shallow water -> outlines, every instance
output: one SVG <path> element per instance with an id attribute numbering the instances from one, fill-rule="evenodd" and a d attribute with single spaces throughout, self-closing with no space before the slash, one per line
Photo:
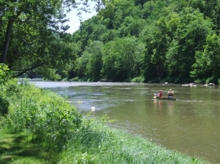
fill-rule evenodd
<path id="1" fill-rule="evenodd" d="M 60 82 L 33 82 L 39 87 L 48 89 L 68 98 L 71 104 L 76 106 L 81 111 L 85 113 L 89 112 L 93 109 L 92 115 L 99 117 L 106 115 L 111 119 L 118 120 L 110 126 L 125 130 L 135 135 L 139 135 L 169 149 L 178 151 L 187 155 L 193 156 L 197 156 L 212 163 L 220 163 L 220 91 L 219 87 L 206 87 L 202 86 L 192 87 L 184 87 L 180 85 L 139 84 L 127 83 L 98 83 Z M 158 92 L 161 89 L 164 95 L 171 87 L 178 101 L 158 100 L 153 100 L 153 94 Z"/>

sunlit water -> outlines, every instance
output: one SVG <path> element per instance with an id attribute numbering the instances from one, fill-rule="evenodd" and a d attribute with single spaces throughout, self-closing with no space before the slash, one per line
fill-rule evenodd
<path id="1" fill-rule="evenodd" d="M 89 112 L 93 109 L 92 115 L 99 117 L 106 115 L 113 120 L 118 120 L 110 126 L 125 130 L 130 133 L 141 136 L 169 149 L 178 151 L 187 155 L 193 156 L 197 156 L 212 163 L 220 163 L 220 89 L 217 87 L 206 87 L 202 86 L 192 87 L 184 87 L 180 85 L 132 84 L 134 83 L 100 83 L 56 82 L 34 82 L 39 87 L 48 89 L 68 98 L 71 104 L 75 106 L 84 113 Z M 171 87 L 178 99 L 177 101 L 159 100 L 154 100 L 152 95 L 161 89 L 164 95 Z"/>

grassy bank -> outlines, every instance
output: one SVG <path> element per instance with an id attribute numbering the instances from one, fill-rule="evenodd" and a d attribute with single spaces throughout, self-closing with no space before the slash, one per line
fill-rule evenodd
<path id="1" fill-rule="evenodd" d="M 8 133 L 2 129 L 0 129 L 0 135 L 1 133 L 0 140 L 0 163 L 3 164 L 15 163 L 16 164 L 37 164 L 48 163 L 45 161 L 49 161 L 51 160 L 47 158 L 47 152 L 42 149 L 42 145 L 40 144 L 31 142 L 31 141 L 27 133 L 11 134 Z"/>
<path id="2" fill-rule="evenodd" d="M 173 151 L 168 150 L 149 142 L 142 138 L 132 136 L 126 133 L 106 126 L 107 120 L 102 118 L 98 120 L 87 116 L 83 116 L 73 107 L 68 104 L 67 100 L 51 92 L 37 88 L 27 83 L 20 85 L 15 81 L 11 80 L 5 84 L 0 86 L 1 92 L 0 96 L 4 103 L 1 107 L 0 138 L 0 163 L 6 163 L 22 164 L 26 163 L 35 164 L 53 163 L 62 164 L 139 164 L 153 163 L 158 164 L 164 163 L 175 164 L 197 164 L 208 163 L 194 157 L 189 157 Z"/>
<path id="3" fill-rule="evenodd" d="M 134 136 L 119 130 L 113 129 L 107 127 L 102 123 L 98 120 L 93 120 L 91 124 L 90 130 L 85 133 L 83 132 L 71 140 L 70 144 L 67 150 L 63 153 L 63 157 L 60 162 L 69 164 L 74 163 L 79 163 L 114 164 L 176 164 L 203 164 L 207 162 L 201 160 L 195 157 L 190 157 L 167 149 L 159 146 L 144 139 L 140 137 Z M 74 156 L 71 154 L 75 154 Z"/>

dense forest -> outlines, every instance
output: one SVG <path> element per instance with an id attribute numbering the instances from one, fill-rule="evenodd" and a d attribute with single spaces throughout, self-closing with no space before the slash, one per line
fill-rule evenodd
<path id="1" fill-rule="evenodd" d="M 211 83 L 220 84 L 220 38 L 219 34 L 220 26 L 220 0 L 119 0 L 105 1 L 103 5 L 100 3 L 104 1 L 96 1 L 98 14 L 88 20 L 81 23 L 80 29 L 72 34 L 65 33 L 68 27 L 63 24 L 67 22 L 63 8 L 67 12 L 70 7 L 76 10 L 80 10 L 73 1 L 51 1 L 39 2 L 36 0 L 30 0 L 26 2 L 0 1 L 0 36 L 1 63 L 6 63 L 13 72 L 15 77 L 24 74 L 33 77 L 40 75 L 47 79 L 52 80 L 98 81 L 105 80 L 116 82 L 160 82 L 183 83 L 189 82 L 204 83 Z M 85 1 L 84 5 L 89 5 Z"/>

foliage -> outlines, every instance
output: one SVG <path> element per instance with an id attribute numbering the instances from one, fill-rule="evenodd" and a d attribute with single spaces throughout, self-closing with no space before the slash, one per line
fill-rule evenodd
<path id="1" fill-rule="evenodd" d="M 61 80 L 61 77 L 58 73 L 57 75 L 56 69 L 42 67 L 38 69 L 38 72 L 41 72 L 41 76 L 44 77 L 44 80 L 53 80 L 54 81 Z"/>
<path id="2" fill-rule="evenodd" d="M 8 112 L 9 102 L 5 99 L 1 97 L 0 98 L 0 115 L 4 115 L 9 113 Z"/>
<path id="3" fill-rule="evenodd" d="M 4 118 L 4 127 L 8 129 L 12 133 L 16 133 L 20 132 L 29 131 L 32 133 L 33 139 L 39 142 L 43 142 L 47 151 L 52 150 L 56 152 L 62 151 L 65 147 L 66 144 L 73 134 L 80 126 L 81 120 L 81 116 L 76 109 L 68 104 L 65 99 L 57 95 L 46 90 L 39 89 L 34 86 L 27 83 L 28 82 L 24 82 L 20 85 L 12 84 L 17 88 L 17 92 L 14 92 L 10 94 L 6 93 L 9 104 L 9 110 L 8 114 Z"/>
<path id="4" fill-rule="evenodd" d="M 206 37 L 208 33 L 212 27 L 212 23 L 207 20 L 204 20 L 203 15 L 198 10 L 194 10 L 190 8 L 185 8 L 180 14 L 180 22 L 178 26 L 170 47 L 167 54 L 167 59 L 169 71 L 170 76 L 177 76 L 177 74 L 179 78 L 189 78 L 192 65 L 195 63 L 195 55 L 196 51 L 203 50 L 203 46 L 205 43 Z M 188 12 L 191 11 L 191 14 L 187 14 L 185 13 L 190 13 Z"/>
<path id="5" fill-rule="evenodd" d="M 72 35 L 74 42 L 82 42 L 82 54 L 87 51 L 84 47 L 88 47 L 91 42 L 96 41 L 101 41 L 104 48 L 102 62 L 103 64 L 100 76 L 103 78 L 107 78 L 111 81 L 129 81 L 137 76 L 144 76 L 145 82 L 153 81 L 158 82 L 166 81 L 179 83 L 183 82 L 204 81 L 209 78 L 216 83 L 219 76 L 217 72 L 218 66 L 215 61 L 218 61 L 218 54 L 217 50 L 209 53 L 209 49 L 214 49 L 219 45 L 210 43 L 212 39 L 206 40 L 215 34 L 217 39 L 219 35 L 219 16 L 216 14 L 219 9 L 220 1 L 197 1 L 199 0 L 187 1 L 183 0 L 179 1 L 173 0 L 165 1 L 161 0 L 145 1 L 129 0 L 113 1 L 111 4 L 107 4 L 106 8 L 102 8 L 96 16 L 89 20 L 82 23 L 79 31 Z M 124 38 L 130 38 L 135 37 L 137 42 L 145 47 L 144 54 L 135 69 L 138 71 L 134 74 L 128 73 L 131 68 L 126 67 L 131 66 L 132 58 L 126 49 L 131 45 L 124 44 Z M 210 57 L 207 62 L 212 63 L 213 67 L 209 67 L 205 64 L 207 56 L 212 53 L 216 54 L 214 58 Z M 84 75 L 80 72 L 80 79 L 88 78 L 85 68 Z M 90 54 L 86 60 L 89 61 L 94 55 Z M 91 66 L 83 66 L 88 68 Z M 81 39 L 78 35 L 81 34 Z M 127 57 L 131 60 L 126 60 Z M 97 32 L 95 36 L 95 31 Z"/>
<path id="6" fill-rule="evenodd" d="M 197 51 L 195 58 L 196 58 L 196 61 L 193 66 L 194 70 L 191 73 L 191 75 L 197 78 L 203 79 L 207 79 L 206 82 L 207 83 L 211 82 L 218 83 L 217 79 L 220 77 L 219 71 L 218 71 L 220 67 L 219 63 L 220 57 L 218 54 L 220 54 L 220 52 L 218 48 L 217 48 L 219 45 L 220 38 L 218 35 L 214 34 L 211 34 L 207 36 L 206 40 L 206 44 L 203 51 Z M 211 75 L 213 76 L 210 76 Z"/>
<path id="7" fill-rule="evenodd" d="M 89 61 L 91 54 L 86 51 L 84 51 L 83 55 L 79 58 L 76 60 L 76 68 L 77 74 L 80 79 L 86 79 L 87 75 L 86 76 L 87 65 L 89 62 Z"/>
<path id="8" fill-rule="evenodd" d="M 11 74 L 10 74 L 8 66 L 4 64 L 0 64 L 0 118 L 2 114 L 3 116 L 7 114 L 8 114 L 9 103 L 7 99 L 7 95 L 4 93 L 9 90 L 13 92 L 14 88 L 12 84 L 12 86 L 10 86 L 10 84 L 12 80 L 10 80 L 11 76 Z M 8 87 L 9 85 L 10 87 Z"/>
<path id="9" fill-rule="evenodd" d="M 91 56 L 88 63 L 86 67 L 87 77 L 93 81 L 99 81 L 101 78 L 101 73 L 100 75 L 102 68 L 102 51 L 103 43 L 98 41 L 93 41 L 95 42 L 91 42 L 89 46 L 86 50 L 90 53 L 91 53 Z"/>
<path id="10" fill-rule="evenodd" d="M 138 77 L 136 77 L 131 80 L 131 82 L 135 82 L 142 83 L 144 82 L 144 77 L 140 76 Z"/>
<path id="11" fill-rule="evenodd" d="M 217 0 L 210 1 L 200 0 L 193 0 L 189 1 L 183 0 L 170 0 L 166 1 L 162 0 L 105 0 L 101 1 L 95 0 L 97 15 L 86 21 L 81 22 L 80 29 L 71 35 L 64 32 L 69 28 L 65 25 L 66 20 L 66 13 L 72 9 L 77 11 L 81 21 L 81 11 L 87 11 L 88 2 L 84 0 L 78 6 L 75 1 L 63 0 L 56 1 L 51 0 L 43 1 L 39 3 L 35 0 L 31 0 L 27 2 L 4 1 L 1 1 L 0 10 L 2 14 L 0 16 L 0 31 L 2 61 L 6 58 L 5 62 L 13 72 L 13 76 L 23 75 L 23 73 L 32 78 L 38 75 L 42 75 L 47 79 L 54 80 L 71 79 L 75 78 L 81 80 L 97 81 L 102 78 L 107 78 L 111 81 L 129 81 L 136 77 L 143 76 L 146 82 L 153 81 L 158 82 L 165 81 L 174 82 L 211 81 L 217 83 L 219 76 L 217 63 L 219 54 L 217 49 L 220 25 L 218 12 L 220 8 L 220 2 Z"/>
<path id="12" fill-rule="evenodd" d="M 10 79 L 9 69 L 7 65 L 0 63 L 0 85 L 5 83 L 5 81 L 6 83 L 8 79 Z"/>
<path id="13" fill-rule="evenodd" d="M 139 46 L 137 41 L 135 37 L 132 37 L 128 38 L 117 39 L 114 41 L 109 42 L 104 46 L 103 51 L 103 62 L 102 77 L 107 78 L 105 79 L 110 79 L 113 81 L 124 81 L 130 78 L 134 77 L 140 73 L 139 71 L 140 67 L 139 68 L 140 62 L 140 58 L 142 58 L 143 51 L 144 49 Z"/>
<path id="14" fill-rule="evenodd" d="M 83 11 L 88 12 L 88 1 L 82 0 L 81 3 L 77 3 L 73 0 L 48 0 L 42 1 L 34 0 L 22 1 L 2 0 L 0 3 L 0 30 L 1 28 L 0 37 L 1 40 L 0 45 L 1 49 L 0 50 L 1 55 L 0 62 L 8 65 L 11 70 L 15 71 L 13 76 L 20 76 L 26 72 L 31 79 L 35 76 L 32 71 L 41 66 L 47 67 L 50 69 L 56 69 L 60 65 L 64 65 L 71 60 L 76 60 L 76 51 L 70 40 L 70 34 L 66 34 L 66 30 L 70 27 L 66 23 L 68 20 L 65 15 L 72 10 L 76 10 L 78 12 Z M 41 68 L 42 73 L 38 71 L 38 75 L 45 73 Z M 103 4 L 100 2 L 99 6 Z"/>

